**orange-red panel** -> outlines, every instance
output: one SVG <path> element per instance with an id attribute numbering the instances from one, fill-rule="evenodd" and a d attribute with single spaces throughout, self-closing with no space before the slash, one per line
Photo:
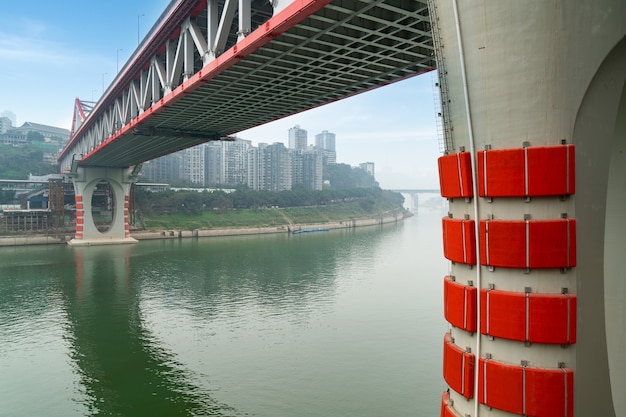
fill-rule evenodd
<path id="1" fill-rule="evenodd" d="M 447 321 L 454 326 L 472 333 L 476 332 L 477 328 L 476 321 L 476 304 L 477 288 L 457 283 L 448 276 L 444 277 L 444 315 Z"/>
<path id="2" fill-rule="evenodd" d="M 572 344 L 576 343 L 576 319 L 577 299 L 575 295 L 563 294 L 529 294 L 529 341 L 539 343 L 568 344 Z"/>
<path id="3" fill-rule="evenodd" d="M 528 173 L 527 177 L 528 185 L 528 196 L 547 196 L 570 195 L 575 194 L 575 149 L 573 144 L 566 145 L 531 147 L 526 148 L 527 152 Z"/>
<path id="4" fill-rule="evenodd" d="M 478 193 L 480 197 L 503 197 L 550 196 L 571 195 L 575 193 L 575 149 L 573 145 L 558 145 L 554 146 L 545 146 L 479 151 L 477 155 Z"/>
<path id="5" fill-rule="evenodd" d="M 576 342 L 576 296 L 567 294 L 546 294 L 510 292 L 497 290 L 490 290 L 482 289 L 480 298 L 481 312 L 481 333 L 486 335 L 513 340 L 536 343 L 559 344 L 572 344 Z"/>
<path id="6" fill-rule="evenodd" d="M 538 220 L 529 222 L 530 226 L 529 233 L 530 237 L 529 256 L 529 261 L 532 268 L 572 267 L 576 265 L 576 223 L 574 219 L 559 219 L 547 221 Z"/>
<path id="7" fill-rule="evenodd" d="M 480 298 L 481 307 L 481 333 L 487 335 L 507 339 L 518 340 L 525 341 L 526 327 L 526 302 L 524 293 L 517 293 L 493 290 L 489 291 L 482 289 Z"/>
<path id="8" fill-rule="evenodd" d="M 481 358 L 479 358 L 478 371 L 478 394 L 479 402 L 493 408 L 518 414 L 522 414 L 523 410 L 523 372 L 521 366 L 515 366 Z"/>
<path id="9" fill-rule="evenodd" d="M 481 258 L 481 265 L 498 267 L 519 268 L 566 268 L 576 266 L 576 224 L 575 219 L 556 219 L 554 220 L 481 220 L 479 225 Z"/>
<path id="10" fill-rule="evenodd" d="M 443 375 L 445 380 L 449 387 L 468 399 L 473 397 L 474 385 L 475 356 L 455 345 L 452 341 L 450 333 L 446 333 L 444 340 L 443 369 Z"/>
<path id="11" fill-rule="evenodd" d="M 573 417 L 573 371 L 569 369 L 546 369 L 516 366 L 482 358 L 479 358 L 479 386 L 478 393 L 480 403 L 496 409 L 513 413 L 536 417 Z"/>
<path id="12" fill-rule="evenodd" d="M 526 368 L 525 383 L 525 414 L 529 416 L 546 417 L 560 416 L 569 417 L 573 416 L 573 397 L 574 375 L 572 369 L 550 369 Z"/>
<path id="13" fill-rule="evenodd" d="M 474 220 L 455 219 L 444 217 L 442 221 L 444 256 L 448 259 L 454 262 L 473 265 L 477 264 L 476 263 L 475 234 L 474 227 Z"/>
<path id="14" fill-rule="evenodd" d="M 525 187 L 524 184 L 524 152 L 523 148 L 515 148 L 513 149 L 504 149 L 479 151 L 477 155 L 478 189 L 478 193 L 480 197 L 501 197 L 524 196 Z"/>
<path id="15" fill-rule="evenodd" d="M 438 159 L 438 164 L 440 187 L 441 196 L 447 198 L 466 198 L 473 197 L 472 173 L 471 166 L 471 156 L 469 152 L 461 152 L 456 154 L 444 155 Z"/>
<path id="16" fill-rule="evenodd" d="M 481 265 L 505 267 L 525 267 L 526 259 L 526 246 L 525 221 L 481 220 L 479 225 L 480 243 L 480 249 Z"/>
<path id="17" fill-rule="evenodd" d="M 449 392 L 445 391 L 442 395 L 441 406 L 440 417 L 457 417 L 457 414 L 453 411 L 449 401 L 450 400 L 449 396 Z"/>

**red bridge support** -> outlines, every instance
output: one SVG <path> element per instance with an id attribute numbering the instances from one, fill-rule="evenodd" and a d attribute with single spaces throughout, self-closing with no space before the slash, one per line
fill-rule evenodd
<path id="1" fill-rule="evenodd" d="M 441 416 L 468 415 L 467 402 L 476 399 L 484 406 L 517 415 L 571 417 L 573 413 L 574 371 L 566 367 L 571 351 L 548 350 L 550 345 L 568 346 L 576 343 L 577 297 L 565 288 L 549 291 L 550 270 L 566 272 L 576 266 L 576 220 L 560 214 L 558 218 L 531 219 L 526 213 L 523 220 L 505 217 L 508 212 L 503 210 L 496 219 L 492 213 L 478 220 L 478 234 L 475 221 L 468 213 L 457 219 L 451 213 L 442 219 L 444 257 L 452 261 L 459 276 L 446 276 L 444 280 L 444 316 L 452 327 L 445 336 L 443 350 L 443 376 L 450 389 L 442 400 Z M 519 198 L 519 203 L 528 205 L 535 198 L 551 198 L 555 201 L 574 192 L 574 146 L 561 146 L 481 151 L 477 153 L 480 203 L 492 204 L 492 198 Z M 439 160 L 441 194 L 452 202 L 463 197 L 462 205 L 474 199 L 471 183 L 472 176 L 470 155 L 466 152 L 442 156 Z M 522 343 L 531 358 L 541 358 L 545 349 L 548 357 L 555 357 L 551 368 L 545 364 L 532 368 L 524 357 L 517 358 L 517 363 L 511 361 L 519 349 L 510 343 Z M 475 286 L 470 272 L 473 268 L 487 268 L 490 280 L 497 282 Z M 481 350 L 471 351 L 482 336 L 492 352 L 503 357 L 501 361 L 491 360 L 491 354 Z M 545 283 L 534 281 L 537 288 L 534 292 L 525 277 L 534 270 L 546 275 Z M 487 343 L 496 340 L 507 340 L 505 347 Z M 497 269 L 505 269 L 506 279 L 498 279 Z M 478 369 L 474 366 L 478 355 Z"/>
<path id="2" fill-rule="evenodd" d="M 72 246 L 80 246 L 129 243 L 137 243 L 130 235 L 129 220 L 129 211 L 130 189 L 134 180 L 133 168 L 91 168 L 79 167 L 73 172 L 68 174 L 74 185 L 76 204 L 76 230 L 74 238 L 67 243 Z M 92 206 L 92 198 L 98 184 L 104 182 L 108 183 L 108 187 L 111 191 L 110 209 L 112 213 L 112 221 L 107 231 L 100 231 L 94 221 Z"/>

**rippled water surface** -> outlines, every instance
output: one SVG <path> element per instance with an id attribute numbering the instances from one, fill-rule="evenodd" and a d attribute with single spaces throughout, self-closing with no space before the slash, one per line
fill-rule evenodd
<path id="1" fill-rule="evenodd" d="M 446 388 L 441 376 L 441 344 L 446 327 L 442 315 L 441 286 L 446 267 L 441 250 L 440 211 L 426 211 L 401 223 L 374 227 L 306 234 L 149 241 L 127 246 L 72 248 L 64 246 L 0 248 L 0 416 L 255 416 L 282 417 L 313 416 L 360 417 L 438 415 L 441 392 Z"/>

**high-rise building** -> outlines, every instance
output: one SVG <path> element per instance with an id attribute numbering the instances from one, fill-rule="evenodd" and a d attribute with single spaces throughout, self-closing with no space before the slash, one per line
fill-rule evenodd
<path id="1" fill-rule="evenodd" d="M 5 133 L 12 128 L 12 121 L 7 117 L 4 116 L 0 117 L 0 134 L 4 134 Z"/>
<path id="2" fill-rule="evenodd" d="M 143 164 L 142 171 L 142 175 L 145 181 L 160 183 L 171 183 L 181 178 L 182 176 L 182 152 L 178 152 L 154 159 Z"/>
<path id="3" fill-rule="evenodd" d="M 205 185 L 205 160 L 204 145 L 199 145 L 183 150 L 183 178 L 190 181 L 195 184 Z"/>
<path id="4" fill-rule="evenodd" d="M 206 144 L 204 149 L 205 153 L 205 185 L 217 185 L 223 183 L 222 172 L 222 148 L 223 142 L 219 141 L 211 141 Z"/>
<path id="5" fill-rule="evenodd" d="M 264 181 L 264 170 L 262 154 L 262 148 L 268 145 L 261 142 L 257 147 L 250 147 L 248 151 L 248 165 L 247 176 L 248 174 L 247 185 L 249 189 L 256 190 L 260 190 Z"/>
<path id="6" fill-rule="evenodd" d="M 322 151 L 319 150 L 311 146 L 304 150 L 290 150 L 292 162 L 292 186 L 301 185 L 306 189 L 313 190 L 321 190 L 323 183 L 323 176 Z"/>
<path id="7" fill-rule="evenodd" d="M 289 149 L 306 149 L 308 145 L 307 132 L 305 129 L 301 129 L 299 125 L 297 125 L 294 127 L 289 129 Z"/>
<path id="8" fill-rule="evenodd" d="M 359 167 L 369 173 L 374 177 L 375 177 L 375 169 L 374 162 L 365 162 L 359 164 Z"/>
<path id="9" fill-rule="evenodd" d="M 17 121 L 16 116 L 12 111 L 6 110 L 1 113 L 0 112 L 0 117 L 4 117 L 8 118 L 11 122 L 12 127 L 13 126 L 17 126 Z"/>
<path id="10" fill-rule="evenodd" d="M 252 146 L 250 141 L 237 138 L 235 141 L 229 142 L 223 142 L 222 147 L 222 175 L 223 179 L 221 183 L 234 185 L 241 184 L 246 184 L 248 177 L 247 173 L 248 169 L 248 149 Z"/>
<path id="11" fill-rule="evenodd" d="M 325 130 L 315 136 L 315 146 L 319 149 L 324 150 L 335 151 L 335 134 Z"/>
<path id="12" fill-rule="evenodd" d="M 288 149 L 281 143 L 275 143 L 271 145 L 260 143 L 257 148 L 251 147 L 248 152 L 248 187 L 254 190 L 284 191 L 292 189 L 292 172 L 291 155 Z"/>
<path id="13" fill-rule="evenodd" d="M 335 136 L 335 134 L 325 130 L 315 136 L 315 144 L 316 148 L 320 150 L 322 154 L 323 161 L 323 165 L 328 165 L 336 163 Z"/>

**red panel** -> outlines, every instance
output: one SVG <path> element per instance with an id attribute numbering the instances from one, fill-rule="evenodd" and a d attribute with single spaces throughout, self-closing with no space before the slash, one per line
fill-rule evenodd
<path id="1" fill-rule="evenodd" d="M 530 252 L 528 257 L 532 268 L 572 267 L 576 265 L 576 223 L 574 219 L 560 219 L 549 221 L 545 220 L 529 221 Z"/>
<path id="2" fill-rule="evenodd" d="M 573 195 L 575 192 L 575 150 L 574 145 L 562 145 L 543 147 L 527 147 L 528 176 L 528 196 L 542 196 Z"/>
<path id="3" fill-rule="evenodd" d="M 442 396 L 441 407 L 440 417 L 457 417 L 457 414 L 452 410 L 452 406 L 448 404 L 450 403 L 449 392 L 444 392 Z"/>
<path id="4" fill-rule="evenodd" d="M 476 261 L 474 220 L 452 219 L 445 216 L 442 221 L 444 253 L 444 256 L 451 261 L 461 263 L 475 265 Z"/>
<path id="5" fill-rule="evenodd" d="M 568 344 L 572 344 L 576 343 L 576 315 L 577 299 L 575 295 L 561 294 L 530 294 L 529 301 L 529 341 L 539 343 Z"/>
<path id="6" fill-rule="evenodd" d="M 480 220 L 480 236 L 481 264 L 487 266 L 517 268 L 564 268 L 576 266 L 576 223 L 574 219 L 557 219 L 553 220 L 530 220 L 526 221 L 510 220 Z"/>
<path id="7" fill-rule="evenodd" d="M 525 383 L 525 407 L 526 415 L 541 417 L 565 416 L 569 417 L 573 416 L 573 391 L 574 379 L 573 371 L 569 369 L 550 369 L 526 368 Z"/>
<path id="8" fill-rule="evenodd" d="M 535 343 L 558 344 L 572 344 L 576 342 L 576 296 L 564 294 L 531 294 L 504 291 L 482 289 L 480 298 L 481 308 L 481 333 L 501 338 Z"/>
<path id="9" fill-rule="evenodd" d="M 479 151 L 477 155 L 478 175 L 478 193 L 480 197 L 500 197 L 523 196 L 525 192 L 524 175 L 524 152 L 523 148 L 510 149 Z"/>
<path id="10" fill-rule="evenodd" d="M 573 417 L 573 371 L 569 369 L 548 369 L 514 366 L 491 360 L 479 358 L 479 399 L 480 403 L 499 410 L 535 417 Z"/>
<path id="11" fill-rule="evenodd" d="M 522 221 L 509 221 L 481 220 L 479 225 L 480 229 L 480 244 L 481 264 L 491 266 L 513 267 L 517 265 L 523 265 L 521 267 L 525 267 L 526 259 L 525 253 L 526 249 L 525 230 L 525 223 Z"/>
<path id="12" fill-rule="evenodd" d="M 475 357 L 474 355 L 463 350 L 454 344 L 449 333 L 447 333 L 444 338 L 443 371 L 443 375 L 446 382 L 451 388 L 468 399 L 473 397 L 474 385 L 474 379 Z"/>
<path id="13" fill-rule="evenodd" d="M 454 326 L 472 333 L 476 332 L 476 302 L 477 288 L 464 285 L 455 282 L 447 275 L 444 280 L 444 315 L 447 321 Z"/>
<path id="14" fill-rule="evenodd" d="M 518 414 L 522 414 L 523 410 L 523 375 L 522 368 L 518 366 L 513 366 L 481 358 L 479 359 L 478 392 L 479 402 L 493 408 Z"/>
<path id="15" fill-rule="evenodd" d="M 472 173 L 471 166 L 471 156 L 469 152 L 455 153 L 457 154 L 444 155 L 438 159 L 439 176 L 441 196 L 447 198 L 458 198 L 473 197 Z"/>
<path id="16" fill-rule="evenodd" d="M 519 340 L 524 341 L 526 330 L 525 298 L 524 293 L 517 293 L 483 289 L 481 292 L 481 333 L 492 336 L 507 339 Z"/>
<path id="17" fill-rule="evenodd" d="M 479 197 L 504 197 L 549 196 L 570 195 L 575 193 L 575 150 L 573 145 L 557 145 L 555 146 L 546 146 L 493 150 L 479 151 L 477 155 Z"/>

